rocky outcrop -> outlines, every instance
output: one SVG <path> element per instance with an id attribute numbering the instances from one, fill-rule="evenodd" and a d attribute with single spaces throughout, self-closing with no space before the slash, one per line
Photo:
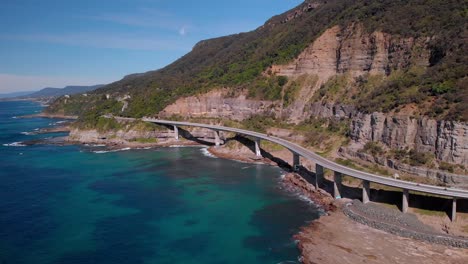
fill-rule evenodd
<path id="1" fill-rule="evenodd" d="M 71 141 L 86 143 L 125 145 L 132 143 L 138 143 L 139 140 L 144 139 L 154 139 L 153 143 L 160 143 L 164 145 L 164 143 L 174 142 L 174 133 L 171 129 L 163 130 L 144 131 L 138 130 L 126 130 L 108 131 L 102 132 L 95 129 L 86 130 L 74 128 L 70 132 L 68 138 Z M 208 130 L 200 128 L 193 128 L 189 130 L 191 131 L 179 129 L 179 135 L 184 138 L 188 138 L 201 139 L 207 142 L 214 142 L 214 133 Z"/>
<path id="2" fill-rule="evenodd" d="M 350 130 L 350 138 L 357 144 L 362 145 L 370 141 L 376 141 L 381 142 L 390 148 L 397 149 L 407 148 L 414 149 L 419 152 L 426 152 L 433 153 L 438 160 L 464 165 L 468 165 L 468 125 L 462 122 L 446 121 L 438 121 L 426 117 L 414 118 L 407 116 L 386 115 L 382 113 L 374 113 L 372 114 L 358 114 L 352 118 Z"/>
<path id="3" fill-rule="evenodd" d="M 344 28 L 335 26 L 327 30 L 298 56 L 293 62 L 285 65 L 273 65 L 269 70 L 275 74 L 285 76 L 297 76 L 305 74 L 313 74 L 318 75 L 324 82 L 334 75 L 347 73 L 354 77 L 362 75 L 366 73 L 375 74 L 383 74 L 388 75 L 392 70 L 408 68 L 410 65 L 415 66 L 429 66 L 430 51 L 426 48 L 429 39 L 423 38 L 419 39 L 411 38 L 404 38 L 380 32 L 367 33 L 361 24 L 354 24 L 348 27 Z"/>
<path id="4" fill-rule="evenodd" d="M 226 118 L 236 120 L 243 120 L 255 114 L 269 114 L 277 112 L 272 101 L 260 101 L 247 98 L 246 94 L 241 94 L 235 97 L 230 97 L 227 89 L 219 89 L 201 95 L 182 98 L 179 99 L 174 103 L 165 108 L 159 115 L 161 117 L 170 117 L 174 115 L 179 115 L 190 118 L 195 117 L 218 118 Z"/>

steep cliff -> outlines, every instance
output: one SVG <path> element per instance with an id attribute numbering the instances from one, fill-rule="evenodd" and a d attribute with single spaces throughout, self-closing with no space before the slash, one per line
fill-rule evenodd
<path id="1" fill-rule="evenodd" d="M 468 125 L 465 123 L 449 121 L 438 121 L 425 117 L 417 118 L 413 118 L 406 116 L 390 116 L 379 113 L 374 113 L 370 115 L 358 114 L 352 119 L 350 136 L 353 141 L 361 145 L 371 141 L 381 142 L 390 148 L 399 149 L 409 148 L 421 152 L 426 152 L 434 154 L 437 159 L 452 163 L 468 165 Z"/>
<path id="2" fill-rule="evenodd" d="M 397 36 L 377 31 L 370 33 L 364 30 L 363 24 L 354 23 L 346 27 L 335 26 L 327 30 L 315 41 L 308 47 L 293 61 L 287 64 L 281 65 L 273 65 L 270 69 L 274 74 L 288 76 L 288 77 L 306 74 L 316 74 L 322 81 L 326 81 L 331 77 L 336 75 L 349 73 L 351 77 L 357 77 L 367 73 L 376 74 L 389 75 L 391 71 L 405 69 L 411 66 L 421 66 L 425 67 L 429 65 L 430 51 L 428 48 L 429 38 L 424 37 L 420 38 L 406 37 Z"/>
<path id="3" fill-rule="evenodd" d="M 226 118 L 240 121 L 256 114 L 270 114 L 275 112 L 274 102 L 268 101 L 263 101 L 248 99 L 245 93 L 241 93 L 240 95 L 230 96 L 228 89 L 222 89 L 216 90 L 197 96 L 185 97 L 178 99 L 175 103 L 168 106 L 158 114 L 161 117 L 169 118 L 175 115 L 190 118 L 198 117 L 215 118 Z"/>

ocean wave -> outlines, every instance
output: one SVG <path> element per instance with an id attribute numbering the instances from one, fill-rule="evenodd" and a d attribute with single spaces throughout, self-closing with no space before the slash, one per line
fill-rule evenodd
<path id="1" fill-rule="evenodd" d="M 17 119 L 18 117 L 17 116 L 13 116 L 12 119 Z"/>
<path id="2" fill-rule="evenodd" d="M 200 150 L 203 155 L 209 157 L 214 158 L 218 158 L 212 154 L 208 151 L 208 148 L 201 148 Z"/>
<path id="3" fill-rule="evenodd" d="M 19 134 L 28 135 L 33 135 L 37 133 L 32 132 L 22 132 Z"/>
<path id="4" fill-rule="evenodd" d="M 54 124 L 61 124 L 66 122 L 68 121 L 63 120 L 65 121 L 59 121 Z"/>
<path id="5" fill-rule="evenodd" d="M 3 144 L 3 146 L 18 147 L 23 147 L 27 145 L 25 145 L 21 142 L 12 142 L 14 143 Z"/>
<path id="6" fill-rule="evenodd" d="M 110 153 L 114 152 L 127 151 L 132 149 L 130 148 L 121 148 L 123 149 L 110 150 L 94 151 L 92 152 L 98 154 Z"/>

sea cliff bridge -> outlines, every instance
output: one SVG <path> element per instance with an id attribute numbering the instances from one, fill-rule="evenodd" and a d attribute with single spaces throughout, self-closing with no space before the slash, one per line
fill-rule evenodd
<path id="1" fill-rule="evenodd" d="M 329 160 L 313 152 L 298 145 L 283 139 L 265 134 L 247 130 L 222 126 L 197 123 L 175 121 L 163 120 L 151 118 L 142 118 L 142 121 L 173 127 L 174 136 L 177 141 L 179 138 L 179 127 L 184 126 L 205 128 L 214 131 L 215 145 L 218 146 L 221 144 L 220 131 L 231 132 L 251 137 L 255 140 L 255 154 L 260 157 L 261 153 L 260 144 L 263 139 L 280 145 L 292 152 L 293 158 L 293 166 L 294 168 L 300 165 L 300 156 L 315 163 L 315 187 L 319 188 L 324 176 L 324 168 L 331 170 L 334 174 L 333 189 L 333 194 L 335 198 L 341 198 L 340 190 L 341 186 L 342 176 L 347 175 L 362 180 L 362 202 L 367 204 L 370 200 L 370 182 L 375 183 L 396 188 L 403 190 L 402 195 L 402 210 L 405 214 L 408 210 L 409 198 L 409 191 L 413 191 L 445 197 L 452 199 L 452 210 L 451 217 L 452 221 L 456 221 L 457 203 L 457 199 L 468 199 L 468 190 L 436 186 L 411 182 L 395 179 L 361 171 L 344 166 Z M 114 117 L 118 120 L 129 121 L 134 121 L 134 118 Z"/>

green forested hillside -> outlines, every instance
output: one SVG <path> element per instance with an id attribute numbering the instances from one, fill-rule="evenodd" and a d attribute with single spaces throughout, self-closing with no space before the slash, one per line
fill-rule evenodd
<path id="1" fill-rule="evenodd" d="M 265 76 L 261 74 L 271 65 L 285 63 L 292 60 L 325 30 L 335 25 L 348 25 L 354 22 L 361 22 L 369 33 L 378 30 L 406 37 L 430 37 L 431 66 L 422 73 L 403 72 L 400 78 L 382 82 L 369 93 L 355 99 L 355 104 L 361 111 L 389 111 L 401 105 L 410 103 L 421 104 L 431 100 L 438 108 L 428 114 L 443 114 L 442 118 L 457 120 L 468 120 L 468 92 L 467 84 L 468 62 L 467 47 L 468 31 L 467 26 L 468 2 L 463 0 L 329 0 L 327 1 L 306 1 L 298 7 L 283 14 L 273 17 L 261 27 L 253 31 L 204 41 L 197 44 L 192 51 L 173 63 L 160 70 L 139 74 L 130 75 L 121 80 L 103 87 L 86 98 L 78 96 L 70 98 L 65 105 L 64 98 L 58 100 L 46 111 L 85 115 L 91 118 L 107 112 L 136 117 L 155 114 L 180 97 L 205 92 L 215 87 L 230 87 L 233 91 L 243 88 L 248 89 L 251 96 L 261 99 L 275 100 L 280 99 L 281 88 L 286 80 L 273 76 Z M 122 104 L 113 99 L 128 93 L 131 97 L 129 106 L 124 113 L 119 113 Z M 408 96 L 401 92 L 408 87 L 413 87 L 414 92 Z M 106 99 L 105 94 L 110 94 L 112 99 Z M 362 80 L 364 86 L 367 80 Z"/>

